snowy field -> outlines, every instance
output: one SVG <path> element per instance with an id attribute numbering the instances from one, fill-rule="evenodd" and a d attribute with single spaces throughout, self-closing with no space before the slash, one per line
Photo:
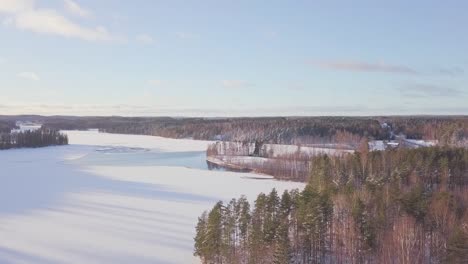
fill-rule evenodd
<path id="1" fill-rule="evenodd" d="M 276 181 L 264 176 L 252 174 L 207 170 L 204 153 L 208 143 L 203 141 L 164 139 L 157 137 L 126 135 L 104 134 L 93 131 L 68 131 L 70 146 L 51 147 L 36 149 L 21 149 L 0 151 L 0 263 L 196 263 L 197 259 L 193 257 L 193 245 L 194 227 L 201 212 L 208 209 L 218 200 L 225 200 L 245 194 L 251 201 L 260 192 L 267 192 L 276 187 L 281 193 L 284 189 L 303 188 L 304 184 Z"/>

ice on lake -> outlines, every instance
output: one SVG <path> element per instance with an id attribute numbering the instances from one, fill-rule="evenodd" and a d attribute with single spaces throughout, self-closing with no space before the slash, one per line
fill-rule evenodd
<path id="1" fill-rule="evenodd" d="M 251 201 L 260 192 L 268 192 L 274 187 L 281 193 L 284 189 L 303 188 L 304 184 L 278 181 L 256 174 L 208 170 L 204 152 L 209 142 L 203 141 L 169 139 L 157 137 L 98 133 L 97 131 L 66 131 L 70 140 L 70 146 L 0 151 L 0 263 L 195 263 L 199 261 L 193 256 L 193 245 L 194 227 L 201 212 L 208 209 L 218 200 L 227 201 L 244 193 Z"/>

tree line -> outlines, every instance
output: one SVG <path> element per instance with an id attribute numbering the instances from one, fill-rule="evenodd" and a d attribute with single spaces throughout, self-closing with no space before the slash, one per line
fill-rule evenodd
<path id="1" fill-rule="evenodd" d="M 259 194 L 252 205 L 244 196 L 226 203 L 220 202 L 199 217 L 194 240 L 195 254 L 204 263 L 411 263 L 468 263 L 468 149 L 431 147 L 433 148 L 403 149 L 349 154 L 335 157 L 324 155 L 313 157 L 312 167 L 307 186 L 301 191 L 297 190 L 287 191 L 280 195 L 274 190 L 267 194 Z"/>
<path id="2" fill-rule="evenodd" d="M 57 129 L 78 129 L 97 128 L 104 132 L 130 134 L 140 134 L 176 138 L 190 138 L 204 140 L 241 141 L 252 142 L 256 140 L 279 144 L 289 144 L 302 142 L 317 143 L 333 141 L 338 133 L 344 132 L 351 135 L 368 136 L 374 138 L 387 138 L 388 132 L 382 128 L 377 120 L 367 118 L 333 117 L 268 117 L 246 118 L 181 118 L 159 117 L 61 117 L 53 119 L 47 118 L 39 121 L 46 127 Z"/>
<path id="3" fill-rule="evenodd" d="M 394 117 L 387 120 L 392 126 L 395 134 L 403 133 L 409 138 L 418 139 L 427 139 L 431 140 L 434 139 L 439 141 L 442 145 L 461 146 L 468 146 L 468 119 L 463 117 L 456 116 L 448 117 L 427 116 L 425 117 Z"/>
<path id="4" fill-rule="evenodd" d="M 455 146 L 468 146 L 468 116 L 412 116 L 362 117 L 261 117 L 249 118 L 183 118 L 161 117 L 125 117 L 113 116 L 109 117 L 43 116 L 0 116 L 0 122 L 23 121 L 32 121 L 43 124 L 47 128 L 58 130 L 79 130 L 92 128 L 111 133 L 137 134 L 159 136 L 173 138 L 190 138 L 204 140 L 215 140 L 249 142 L 261 141 L 265 143 L 280 144 L 316 144 L 333 142 L 338 143 L 359 144 L 361 138 L 381 140 L 391 139 L 397 134 L 403 133 L 409 138 L 420 139 L 437 140 L 443 144 Z"/>
<path id="5" fill-rule="evenodd" d="M 12 129 L 16 127 L 15 122 L 11 120 L 0 120 L 0 133 L 9 133 Z"/>
<path id="6" fill-rule="evenodd" d="M 15 133 L 0 133 L 0 149 L 23 148 L 33 148 L 49 146 L 58 145 L 68 145 L 68 139 L 67 135 L 63 134 L 58 131 L 49 129 L 39 129 L 32 131 L 26 131 Z"/>

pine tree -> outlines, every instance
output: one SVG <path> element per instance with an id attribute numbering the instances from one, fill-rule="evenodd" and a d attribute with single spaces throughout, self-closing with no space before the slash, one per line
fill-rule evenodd
<path id="1" fill-rule="evenodd" d="M 289 215 L 292 208 L 292 204 L 293 202 L 291 196 L 287 190 L 285 190 L 282 195 L 280 204 L 279 209 L 279 215 L 281 219 L 287 218 Z"/>
<path id="2" fill-rule="evenodd" d="M 222 226 L 223 224 L 223 243 L 226 247 L 223 247 L 223 252 L 222 254 L 224 257 L 232 262 L 236 262 L 235 260 L 237 256 L 236 255 L 237 225 L 236 206 L 237 202 L 236 199 L 232 199 L 226 207 L 224 208 L 223 213 Z"/>
<path id="3" fill-rule="evenodd" d="M 238 200 L 239 215 L 238 220 L 239 235 L 241 242 L 240 244 L 244 247 L 246 247 L 248 242 L 248 237 L 249 229 L 251 218 L 250 209 L 250 205 L 246 197 L 245 196 L 241 196 Z"/>
<path id="4" fill-rule="evenodd" d="M 195 256 L 199 256 L 201 258 L 202 262 L 205 262 L 205 257 L 207 253 L 206 250 L 207 250 L 206 246 L 207 242 L 206 234 L 207 222 L 207 213 L 206 211 L 198 218 L 198 222 L 196 226 L 196 235 L 194 239 L 195 244 L 194 246 L 195 250 L 194 254 Z"/>
<path id="5" fill-rule="evenodd" d="M 266 211 L 266 215 L 264 225 L 264 242 L 268 244 L 269 244 L 274 240 L 279 223 L 279 219 L 278 215 L 280 199 L 276 190 L 277 189 L 273 189 L 268 196 L 267 200 Z"/>
<path id="6" fill-rule="evenodd" d="M 273 263 L 276 264 L 287 264 L 292 263 L 292 255 L 289 234 L 289 224 L 287 221 L 283 221 L 279 226 L 275 238 L 275 249 L 273 257 Z"/>
<path id="7" fill-rule="evenodd" d="M 253 211 L 252 216 L 251 228 L 249 238 L 249 263 L 261 263 L 261 260 L 265 252 L 264 235 L 266 214 L 267 198 L 266 194 L 260 193 L 255 201 L 255 206 Z"/>
<path id="8" fill-rule="evenodd" d="M 209 263 L 223 263 L 223 257 L 222 255 L 224 246 L 223 239 L 223 223 L 222 219 L 223 215 L 223 204 L 220 200 L 208 214 L 208 218 L 206 226 L 205 238 L 205 242 L 204 244 L 206 249 L 205 260 Z"/>

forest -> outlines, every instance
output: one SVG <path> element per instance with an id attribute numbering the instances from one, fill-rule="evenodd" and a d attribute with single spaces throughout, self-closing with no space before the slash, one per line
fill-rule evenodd
<path id="1" fill-rule="evenodd" d="M 0 120 L 0 133 L 8 133 L 14 128 L 16 128 L 15 121 L 6 121 Z"/>
<path id="2" fill-rule="evenodd" d="M 43 124 L 47 128 L 58 130 L 99 129 L 100 131 L 114 133 L 152 135 L 173 138 L 190 138 L 204 140 L 214 140 L 248 142 L 261 141 L 265 143 L 284 144 L 305 144 L 336 143 L 345 142 L 357 146 L 361 138 L 372 139 L 390 139 L 397 134 L 404 134 L 411 138 L 418 139 L 439 140 L 442 144 L 463 146 L 468 146 L 468 116 L 419 116 L 359 117 L 267 117 L 245 118 L 211 118 L 137 117 L 120 117 L 116 116 L 106 117 L 42 116 L 0 116 L 0 122 L 23 121 L 29 121 Z"/>
<path id="3" fill-rule="evenodd" d="M 10 119 L 22 121 L 32 121 L 43 124 L 46 128 L 65 130 L 78 130 L 96 128 L 103 132 L 114 133 L 152 135 L 173 138 L 189 138 L 205 140 L 248 141 L 260 140 L 273 143 L 312 142 L 327 142 L 333 139 L 337 131 L 346 131 L 352 134 L 377 138 L 387 137 L 388 131 L 382 129 L 378 121 L 369 118 L 323 117 L 312 118 L 306 117 L 231 118 L 183 118 L 161 117 L 69 117 L 15 116 Z M 9 117 L 3 117 L 5 121 Z"/>
<path id="4" fill-rule="evenodd" d="M 312 167 L 307 186 L 303 191 L 295 190 L 278 194 L 275 189 L 266 194 L 260 193 L 252 205 L 245 197 L 234 198 L 228 203 L 219 202 L 199 217 L 194 240 L 195 254 L 205 263 L 409 263 L 468 263 L 468 148 L 431 147 L 415 149 L 400 149 L 370 152 L 364 151 L 338 156 L 319 155 L 312 158 Z"/>
<path id="5" fill-rule="evenodd" d="M 445 117 L 424 116 L 416 117 L 406 117 L 400 116 L 382 120 L 391 124 L 394 134 L 405 134 L 408 138 L 419 139 L 434 139 L 445 145 L 460 146 L 468 146 L 467 139 L 468 141 L 468 118 L 452 117 L 451 118 Z"/>
<path id="6" fill-rule="evenodd" d="M 31 131 L 26 131 L 15 133 L 0 133 L 0 150 L 15 148 L 33 148 L 49 146 L 60 145 L 68 145 L 68 139 L 67 135 L 61 133 L 55 130 L 47 129 L 42 128 L 37 130 Z"/>
<path id="7" fill-rule="evenodd" d="M 218 142 L 209 145 L 206 152 L 208 165 L 233 170 L 238 170 L 249 171 L 273 176 L 278 179 L 285 180 L 304 182 L 308 179 L 311 166 L 312 158 L 323 151 L 342 153 L 342 150 L 330 148 L 322 148 L 306 147 L 290 145 L 275 145 L 256 143 L 232 142 Z M 289 152 L 283 151 L 285 148 L 290 150 Z M 315 152 L 314 149 L 323 150 Z M 340 147 L 337 144 L 333 147 Z"/>

